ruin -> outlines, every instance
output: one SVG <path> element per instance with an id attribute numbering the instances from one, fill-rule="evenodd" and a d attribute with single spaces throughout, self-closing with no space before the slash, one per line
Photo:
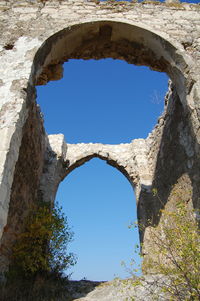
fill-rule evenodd
<path id="1" fill-rule="evenodd" d="M 200 121 L 200 4 L 176 3 L 163 3 L 147 1 L 142 3 L 102 1 L 102 2 L 85 0 L 41 1 L 31 0 L 11 1 L 1 0 L 0 5 L 0 26 L 2 34 L 0 40 L 0 95 L 1 107 L 0 116 L 1 120 L 0 129 L 0 205 L 1 269 L 4 269 L 8 262 L 8 255 L 16 234 L 21 231 L 24 217 L 28 214 L 31 204 L 38 200 L 53 201 L 60 182 L 75 168 L 94 157 L 99 157 L 118 169 L 126 176 L 135 189 L 139 220 L 146 228 L 139 234 L 145 256 L 151 256 L 149 246 L 151 238 L 148 231 L 148 220 L 152 218 L 156 227 L 164 216 L 158 216 L 160 208 L 165 205 L 172 207 L 177 200 L 177 190 L 185 193 L 181 196 L 192 208 L 200 208 Z M 92 59 L 111 58 L 124 60 L 131 64 L 149 66 L 152 70 L 166 72 L 171 80 L 165 100 L 165 109 L 153 131 L 146 139 L 136 139 L 130 143 L 118 145 L 84 144 L 71 145 L 64 141 L 63 135 L 46 135 L 40 110 L 36 102 L 35 85 L 42 85 L 51 80 L 59 80 L 62 76 L 62 64 L 70 58 L 77 59 Z M 163 204 L 152 192 L 155 187 Z"/>

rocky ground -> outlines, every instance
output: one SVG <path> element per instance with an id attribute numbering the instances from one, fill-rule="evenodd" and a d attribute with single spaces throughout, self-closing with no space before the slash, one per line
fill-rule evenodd
<path id="1" fill-rule="evenodd" d="M 158 298 L 155 300 L 163 301 L 168 299 L 158 292 L 158 283 L 156 279 L 151 276 L 146 276 L 145 280 L 139 284 L 139 281 L 136 279 L 130 279 L 124 280 L 116 279 L 110 282 L 96 282 L 84 280 L 78 281 L 71 281 L 70 285 L 70 289 L 73 301 L 135 301 L 133 300 L 142 301 L 154 301 L 156 296 Z"/>

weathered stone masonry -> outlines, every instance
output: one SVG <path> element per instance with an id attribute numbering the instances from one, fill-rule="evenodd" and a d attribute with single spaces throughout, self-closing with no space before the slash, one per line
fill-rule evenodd
<path id="1" fill-rule="evenodd" d="M 0 226 L 2 265 L 6 265 L 7 258 L 16 235 L 22 228 L 24 219 L 33 203 L 40 199 L 53 201 L 59 184 L 73 169 L 94 157 L 99 157 L 120 170 L 135 188 L 138 208 L 138 218 L 146 228 L 140 234 L 144 254 L 150 255 L 150 239 L 148 229 L 148 219 L 152 218 L 157 226 L 164 217 L 158 216 L 159 208 L 164 205 L 172 207 L 177 200 L 174 191 L 184 192 L 183 198 L 194 208 L 200 208 L 200 162 L 199 158 L 200 128 L 199 120 L 200 110 L 200 6 L 191 4 L 143 3 L 121 2 L 117 3 L 105 2 L 96 3 L 92 1 L 76 0 L 50 1 L 44 2 L 12 1 L 0 1 L 0 26 L 1 30 L 0 47 L 0 119 Z M 165 110 L 152 133 L 145 139 L 134 140 L 130 143 L 118 145 L 84 144 L 70 145 L 65 143 L 63 135 L 46 135 L 39 107 L 36 102 L 35 84 L 44 84 L 51 80 L 59 80 L 62 76 L 62 63 L 72 58 L 99 59 L 109 57 L 125 60 L 132 64 L 149 66 L 153 70 L 166 72 L 172 80 L 165 101 Z M 152 188 L 156 188 L 162 203 L 152 193 Z"/>

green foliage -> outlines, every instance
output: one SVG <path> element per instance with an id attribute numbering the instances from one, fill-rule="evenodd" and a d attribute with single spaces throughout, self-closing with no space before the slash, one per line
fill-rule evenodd
<path id="1" fill-rule="evenodd" d="M 33 208 L 32 211 L 24 222 L 24 231 L 18 235 L 15 245 L 13 247 L 10 267 L 6 275 L 6 281 L 1 283 L 0 284 L 0 300 L 9 301 L 67 301 L 72 300 L 69 289 L 69 281 L 67 276 L 64 277 L 63 273 L 67 268 L 75 263 L 75 259 L 73 254 L 67 254 L 67 249 L 68 243 L 72 240 L 73 234 L 69 228 L 66 216 L 62 213 L 62 209 L 56 204 L 52 209 L 48 203 L 40 203 L 37 207 Z"/>
<path id="2" fill-rule="evenodd" d="M 161 210 L 161 213 L 164 217 L 160 223 L 159 231 L 155 231 L 154 225 L 150 225 L 149 229 L 150 229 L 149 235 L 151 238 L 151 243 L 152 247 L 149 251 L 153 254 L 145 263 L 145 270 L 150 271 L 154 274 L 159 275 L 160 279 L 157 284 L 161 293 L 165 293 L 169 299 L 166 300 L 200 300 L 200 240 L 198 223 L 195 217 L 195 213 L 189 208 L 187 204 L 183 202 L 180 202 L 176 205 L 175 210 L 169 210 L 165 209 Z M 156 195 L 156 190 L 152 192 Z"/>
<path id="3" fill-rule="evenodd" d="M 27 217 L 23 233 L 19 234 L 16 242 L 13 248 L 12 257 L 12 263 L 9 272 L 7 276 L 14 277 L 20 274 L 24 277 L 31 277 L 37 275 L 38 273 L 42 274 L 49 272 L 61 273 L 71 265 L 75 263 L 73 254 L 67 254 L 66 252 L 68 243 L 72 240 L 73 235 L 67 223 L 67 219 L 62 212 L 61 208 L 59 208 L 57 204 L 53 209 L 47 204 L 40 204 L 40 206 Z"/>
<path id="4" fill-rule="evenodd" d="M 175 297 L 174 300 L 200 300 L 200 239 L 197 221 L 195 219 L 192 211 L 188 211 L 188 207 L 183 203 L 179 203 L 176 208 L 176 211 L 172 211 L 162 210 L 162 212 L 167 218 L 167 223 L 162 223 L 162 236 L 153 235 L 153 240 L 157 248 L 155 248 L 156 253 L 155 260 L 150 260 L 148 264 L 150 269 L 153 268 L 156 272 L 168 277 L 169 283 L 165 285 L 163 285 L 162 290 Z"/>

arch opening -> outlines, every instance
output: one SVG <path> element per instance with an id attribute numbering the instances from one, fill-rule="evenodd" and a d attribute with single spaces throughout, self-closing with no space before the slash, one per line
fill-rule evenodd
<path id="1" fill-rule="evenodd" d="M 136 220 L 136 201 L 135 203 L 132 189 L 125 178 L 113 168 L 105 165 L 103 160 L 94 158 L 69 174 L 61 185 L 58 190 L 57 199 L 61 203 L 63 208 L 67 213 L 68 219 L 73 228 L 75 234 L 74 241 L 71 245 L 71 249 L 77 256 L 78 260 L 76 266 L 72 268 L 72 279 L 79 280 L 84 278 L 97 281 L 110 280 L 117 276 L 124 278 L 129 276 L 121 264 L 124 260 L 128 265 L 133 257 L 134 244 L 139 244 L 138 229 L 133 230 L 127 229 L 131 222 Z M 139 257 L 133 258 L 139 263 Z"/>
<path id="2" fill-rule="evenodd" d="M 50 37 L 41 47 L 37 53 L 34 61 L 33 80 L 36 85 L 42 85 L 51 80 L 57 80 L 61 78 L 63 74 L 62 64 L 69 59 L 85 59 L 83 60 L 94 59 L 111 58 L 124 60 L 128 63 L 141 66 L 142 65 L 148 66 L 153 70 L 167 73 L 176 86 L 180 98 L 184 103 L 185 93 L 183 90 L 185 80 L 183 75 L 187 70 L 187 65 L 180 51 L 165 39 L 158 35 L 144 28 L 130 24 L 113 21 L 95 21 L 71 26 L 60 31 Z"/>
<path id="3" fill-rule="evenodd" d="M 184 55 L 180 50 L 182 46 L 178 45 L 174 45 L 167 40 L 167 37 L 164 38 L 159 34 L 150 31 L 144 28 L 131 24 L 108 21 L 100 21 L 90 22 L 72 26 L 56 33 L 48 39 L 37 53 L 34 64 L 33 82 L 37 85 L 43 85 L 52 80 L 57 80 L 61 78 L 63 74 L 63 63 L 71 59 L 85 59 L 83 60 L 93 59 L 98 60 L 104 58 L 110 58 L 123 60 L 130 64 L 138 65 L 139 66 L 144 65 L 155 71 L 164 72 L 169 76 L 174 84 L 172 89 L 177 91 L 178 96 L 183 106 L 186 107 L 186 90 L 184 73 L 187 73 L 187 66 Z M 150 160 L 154 161 L 149 164 L 148 143 L 141 141 L 142 149 L 141 155 L 136 149 L 136 155 L 132 153 L 134 159 L 133 168 L 128 165 L 128 174 L 127 178 L 137 187 L 137 199 L 139 204 L 138 209 L 140 221 L 146 226 L 148 214 L 154 211 L 148 209 L 149 205 L 152 201 L 151 191 L 153 180 L 153 170 L 156 165 L 156 152 L 150 154 Z M 162 129 L 159 133 L 159 138 L 157 142 L 154 136 L 156 148 L 159 148 L 159 143 L 162 139 Z M 140 235 L 141 242 L 143 242 L 145 229 Z M 146 204 L 142 201 L 146 199 Z M 155 130 L 153 135 L 157 134 Z M 136 165 L 138 168 L 136 172 Z M 161 122 L 163 124 L 161 117 Z"/>
<path id="4" fill-rule="evenodd" d="M 108 164 L 118 169 L 128 180 L 133 188 L 135 187 L 135 182 L 133 182 L 137 176 L 133 173 L 130 172 L 130 168 L 126 168 L 126 162 L 119 162 L 120 157 L 113 149 L 114 153 L 113 155 L 111 148 L 116 146 L 110 145 L 107 150 L 101 151 L 99 154 L 99 149 L 101 150 L 102 146 L 100 145 L 91 145 L 91 148 L 88 153 L 88 147 L 86 143 L 81 143 L 78 148 L 78 145 L 71 145 L 67 143 L 67 157 L 66 155 L 67 160 L 72 162 L 68 162 L 66 172 L 65 170 L 63 178 L 67 176 L 75 169 L 79 167 L 88 161 L 94 158 L 98 158 L 107 161 Z M 134 245 L 130 243 L 130 245 L 126 245 L 130 252 L 129 254 L 129 261 L 130 263 L 130 258 L 133 254 L 132 249 L 131 252 L 130 247 Z M 68 108 L 66 105 L 66 110 L 62 107 L 63 112 L 67 112 L 67 109 L 72 112 L 74 110 L 70 110 L 68 104 Z M 128 149 L 125 151 L 129 151 L 130 146 L 128 143 L 123 146 Z M 66 81 L 65 84 L 65 88 L 71 83 Z M 75 153 L 79 153 L 76 158 L 73 157 Z M 84 114 L 84 111 L 81 110 L 81 114 Z M 124 122 L 123 118 L 121 118 L 121 122 Z M 87 133 L 83 135 L 87 138 Z M 134 213 L 133 215 L 133 220 L 135 220 Z M 135 137 L 133 133 L 131 138 Z M 71 159 L 71 153 L 74 154 Z M 132 160 L 131 157 L 126 160 Z M 93 73 L 93 77 L 95 77 L 95 73 Z M 85 142 L 85 138 L 81 141 Z M 120 148 L 117 152 L 121 152 Z M 98 173 L 98 169 L 96 169 L 96 173 Z M 139 234 L 137 232 L 137 238 L 138 238 Z M 116 264 L 118 264 L 120 260 L 117 261 Z M 133 104 L 135 99 L 132 99 Z M 67 137 L 67 129 L 66 132 L 66 139 Z M 65 212 L 68 212 L 67 207 Z M 135 243 L 138 244 L 138 239 Z M 83 96 L 82 101 L 85 100 Z M 67 96 L 65 100 L 68 100 Z M 156 106 L 159 104 L 153 104 Z M 154 124 L 150 125 L 153 127 Z M 91 84 L 90 80 L 87 78 Z M 84 146 L 86 148 L 84 151 Z M 135 208 L 135 213 L 137 211 Z M 103 71 L 106 72 L 106 69 Z M 70 102 L 70 98 L 68 102 Z M 78 103 L 77 101 L 76 99 L 76 103 Z M 47 106 L 47 110 L 49 109 Z M 85 63 L 87 62 L 82 61 Z M 53 97 L 52 102 L 53 104 Z M 73 218 L 72 223 L 73 225 Z M 120 73 L 120 67 L 119 70 Z M 54 112 L 54 110 L 51 111 Z M 112 114 L 112 112 L 109 113 Z M 59 188 L 58 191 L 59 194 Z M 163 97 L 164 99 L 164 94 Z M 111 134 L 110 137 L 111 139 Z M 68 138 L 67 141 L 68 142 Z"/>

